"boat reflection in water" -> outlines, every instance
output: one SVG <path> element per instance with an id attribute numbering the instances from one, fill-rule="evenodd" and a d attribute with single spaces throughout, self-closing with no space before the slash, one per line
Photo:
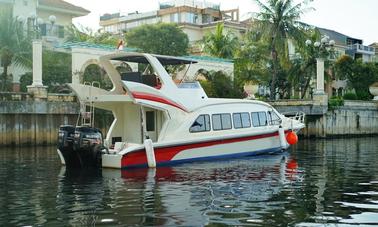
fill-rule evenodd
<path id="1" fill-rule="evenodd" d="M 209 222 L 229 224 L 236 223 L 245 223 L 257 221 L 261 214 L 273 208 L 267 201 L 279 193 L 285 185 L 301 179 L 301 173 L 295 160 L 291 160 L 285 152 L 279 155 L 260 156 L 245 159 L 236 159 L 231 161 L 194 163 L 153 169 L 118 170 L 104 169 L 100 172 L 92 173 L 81 170 L 77 172 L 68 171 L 63 167 L 60 176 L 57 204 L 64 210 L 71 210 L 62 215 L 63 219 L 70 220 L 69 225 L 106 223 L 110 225 L 180 225 L 201 226 Z M 258 213 L 254 209 L 251 205 L 258 209 Z"/>

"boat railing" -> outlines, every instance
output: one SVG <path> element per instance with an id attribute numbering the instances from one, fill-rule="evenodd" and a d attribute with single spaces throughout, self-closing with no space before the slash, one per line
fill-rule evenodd
<path id="1" fill-rule="evenodd" d="M 299 112 L 291 112 L 281 113 L 284 115 L 289 118 L 293 120 L 295 120 L 301 123 L 304 123 L 305 117 L 305 113 L 301 111 L 297 111 Z"/>

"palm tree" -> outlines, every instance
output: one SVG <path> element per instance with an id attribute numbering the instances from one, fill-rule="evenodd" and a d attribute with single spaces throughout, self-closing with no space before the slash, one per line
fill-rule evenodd
<path id="1" fill-rule="evenodd" d="M 294 0 L 264 0 L 254 0 L 260 8 L 260 12 L 256 14 L 256 21 L 254 21 L 259 29 L 263 38 L 266 39 L 270 46 L 272 62 L 272 70 L 273 68 L 270 90 L 270 99 L 274 99 L 276 92 L 276 82 L 278 74 L 279 64 L 288 60 L 288 39 L 292 40 L 294 43 L 299 42 L 304 42 L 304 33 L 302 32 L 302 28 L 307 28 L 307 25 L 299 21 L 301 15 L 311 8 L 304 8 L 310 0 L 303 0 L 296 4 Z"/>
<path id="2" fill-rule="evenodd" d="M 215 57 L 226 58 L 233 58 L 236 48 L 238 45 L 238 39 L 233 34 L 228 32 L 225 35 L 223 31 L 224 29 L 224 24 L 222 23 L 218 23 L 216 28 L 215 33 L 206 35 L 205 37 L 204 44 L 204 51 L 209 54 Z"/>
<path id="3" fill-rule="evenodd" d="M 3 67 L 2 78 L 2 82 L 1 91 L 4 91 L 6 86 L 8 74 L 8 69 L 11 64 L 13 64 L 16 66 L 26 68 L 31 68 L 32 63 L 31 58 L 32 49 L 31 46 L 31 40 L 26 34 L 23 29 L 23 25 L 11 16 L 13 15 L 8 11 L 2 11 L 0 14 L 0 54 L 1 66 Z"/>

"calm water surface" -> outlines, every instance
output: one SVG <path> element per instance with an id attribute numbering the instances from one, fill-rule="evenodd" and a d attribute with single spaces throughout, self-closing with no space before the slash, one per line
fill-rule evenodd
<path id="1" fill-rule="evenodd" d="M 291 152 L 278 155 L 226 161 L 194 163 L 149 170 L 144 169 L 135 171 L 103 170 L 102 173 L 72 172 L 61 166 L 54 148 L 0 149 L 0 226 L 68 226 L 72 225 L 129 226 L 204 226 L 240 225 L 263 226 L 354 226 L 358 224 L 369 226 L 378 225 L 378 137 L 366 138 L 326 140 L 303 140 Z"/>

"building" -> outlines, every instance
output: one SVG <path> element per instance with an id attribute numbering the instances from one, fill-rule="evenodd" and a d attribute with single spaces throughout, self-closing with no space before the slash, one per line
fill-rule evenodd
<path id="1" fill-rule="evenodd" d="M 85 16 L 91 12 L 81 7 L 76 6 L 61 0 L 0 0 L 0 9 L 5 10 L 10 10 L 14 18 L 16 18 L 18 22 L 23 23 L 26 31 L 36 31 L 40 34 L 45 46 L 50 46 L 63 41 L 65 36 L 65 27 L 72 25 L 72 19 L 76 17 Z M 19 91 L 19 82 L 20 78 L 25 72 L 25 70 L 13 65 L 10 68 L 10 72 L 13 76 L 13 91 Z"/>
<path id="2" fill-rule="evenodd" d="M 52 42 L 52 38 L 58 38 L 58 40 L 62 40 L 65 36 L 64 31 L 64 27 L 72 25 L 72 19 L 76 17 L 85 16 L 91 12 L 81 7 L 76 6 L 61 0 L 0 0 L 0 8 L 7 8 L 12 11 L 13 17 L 17 18 L 18 21 L 25 24 L 26 29 L 38 29 L 43 39 L 46 41 Z"/>
<path id="3" fill-rule="evenodd" d="M 378 43 L 376 42 L 373 43 L 368 46 L 371 47 L 375 49 L 375 51 L 374 62 L 378 62 Z"/>
<path id="4" fill-rule="evenodd" d="M 322 36 L 328 36 L 330 40 L 334 40 L 336 42 L 335 43 L 334 47 L 337 54 L 339 56 L 346 54 L 350 56 L 354 59 L 362 59 L 363 62 L 370 62 L 374 60 L 375 55 L 375 51 L 374 47 L 368 46 L 363 45 L 363 41 L 364 40 L 351 37 L 335 31 L 323 28 L 318 28 Z"/>
<path id="5" fill-rule="evenodd" d="M 230 31 L 237 36 L 240 36 L 247 31 L 247 25 L 239 21 L 239 9 L 234 9 L 222 11 L 219 4 L 215 4 L 203 1 L 174 0 L 176 1 L 161 3 L 158 10 L 144 13 L 136 12 L 130 13 L 126 15 L 121 15 L 120 13 L 112 14 L 106 14 L 100 17 L 100 25 L 105 32 L 109 32 L 114 34 L 118 34 L 132 30 L 132 29 L 145 24 L 155 24 L 160 22 L 169 23 L 177 23 L 182 30 L 188 35 L 189 41 L 192 46 L 202 39 L 208 33 L 214 31 L 218 22 L 222 21 L 224 24 L 224 28 L 225 32 Z"/>

